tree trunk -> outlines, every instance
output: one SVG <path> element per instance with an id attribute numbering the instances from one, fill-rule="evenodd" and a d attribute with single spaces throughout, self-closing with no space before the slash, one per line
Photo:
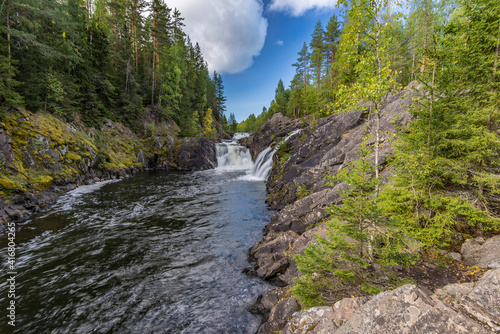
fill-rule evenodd
<path id="1" fill-rule="evenodd" d="M 376 127 L 375 132 L 376 130 L 375 153 L 375 171 L 376 179 L 380 178 L 379 177 L 379 160 L 380 138 L 380 124 L 379 101 L 371 101 L 374 105 L 376 120 Z M 380 81 L 381 79 L 381 68 L 382 66 L 379 51 L 379 40 L 381 28 L 377 21 L 376 46 L 377 72 L 377 76 L 379 81 L 379 87 L 382 86 Z M 377 186 L 376 195 L 378 195 L 379 190 L 379 186 Z M 380 93 L 378 90 L 376 93 L 377 99 Z"/>
<path id="2" fill-rule="evenodd" d="M 437 63 L 437 61 L 435 58 L 434 63 L 432 75 L 431 90 L 430 96 L 431 95 L 428 125 L 428 152 L 430 158 L 432 156 L 431 147 L 431 137 L 432 125 L 433 109 L 434 93 L 435 75 Z"/>
<path id="3" fill-rule="evenodd" d="M 492 84 L 494 85 L 495 83 L 497 67 L 498 63 L 500 44 L 500 25 L 499 23 L 498 32 L 497 41 L 495 53 L 495 57 L 493 66 L 492 79 Z M 489 116 L 488 121 L 487 129 L 491 131 L 492 129 L 492 125 L 491 127 L 493 113 L 496 108 L 494 107 Z M 494 89 L 492 86 L 491 92 L 492 94 L 494 93 Z"/>
<path id="4" fill-rule="evenodd" d="M 156 65 L 155 64 L 156 58 L 155 51 L 153 51 L 152 70 L 152 79 L 151 98 L 151 107 L 153 110 L 154 106 L 154 98 L 155 80 L 155 69 Z M 153 40 L 153 48 L 155 44 Z"/>
<path id="5" fill-rule="evenodd" d="M 10 88 L 11 68 L 11 42 L 10 27 L 10 17 L 9 19 L 10 13 L 10 0 L 8 0 L 7 9 L 6 20 L 7 34 L 7 38 L 8 58 L 8 77 L 7 75 L 8 80 L 7 84 L 7 88 Z"/>
<path id="6" fill-rule="evenodd" d="M 412 82 L 415 78 L 415 52 L 413 52 L 413 54 L 412 59 L 413 57 L 412 64 L 412 80 L 411 80 Z"/>
<path id="7" fill-rule="evenodd" d="M 126 80 L 125 89 L 125 93 L 127 93 L 128 89 L 129 74 L 130 70 L 130 60 L 129 58 L 127 63 L 126 70 Z"/>

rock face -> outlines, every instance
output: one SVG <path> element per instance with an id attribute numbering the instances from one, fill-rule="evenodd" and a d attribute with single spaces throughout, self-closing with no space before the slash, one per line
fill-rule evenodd
<path id="1" fill-rule="evenodd" d="M 276 155 L 270 177 L 266 185 L 271 196 L 269 202 L 272 208 L 281 209 L 296 201 L 298 188 L 302 187 L 313 194 L 329 188 L 324 179 L 327 173 L 336 174 L 340 168 L 350 161 L 357 159 L 360 146 L 366 136 L 371 134 L 368 145 L 374 142 L 375 120 L 368 120 L 362 112 L 336 114 L 329 117 L 318 120 L 317 125 L 308 127 L 287 141 L 287 147 L 290 157 L 282 164 L 279 157 Z M 412 89 L 394 95 L 390 95 L 382 106 L 380 130 L 383 135 L 381 139 L 380 162 L 383 167 L 391 154 L 390 135 L 395 133 L 398 127 L 405 125 L 412 117 L 406 110 L 411 104 L 415 93 Z M 321 210 L 313 210 L 317 213 Z"/>
<path id="2" fill-rule="evenodd" d="M 362 142 L 366 136 L 372 134 L 367 141 L 368 145 L 373 144 L 375 122 L 361 112 L 340 114 L 321 119 L 288 139 L 285 147 L 274 156 L 271 174 L 266 186 L 269 192 L 268 203 L 277 210 L 266 227 L 266 236 L 249 251 L 255 263 L 256 274 L 264 278 L 285 286 L 266 292 L 267 298 L 262 297 L 259 308 L 270 315 L 258 333 L 270 333 L 282 331 L 281 334 L 316 333 L 487 333 L 500 330 L 498 307 L 500 299 L 499 270 L 489 272 L 477 283 L 452 284 L 433 293 L 425 288 L 409 285 L 385 292 L 371 298 L 349 298 L 339 301 L 332 307 L 320 307 L 288 315 L 290 295 L 277 298 L 295 284 L 293 279 L 299 275 L 296 264 L 293 260 L 294 254 L 302 254 L 307 245 L 316 241 L 316 235 L 325 236 L 327 232 L 324 220 L 328 215 L 326 209 L 330 204 L 342 204 L 338 193 L 345 185 L 328 186 L 324 178 L 328 172 L 334 175 L 348 162 L 356 159 Z M 415 93 L 411 88 L 400 93 L 388 97 L 381 109 L 381 123 L 382 143 L 380 153 L 381 175 L 385 181 L 391 174 L 390 166 L 386 166 L 388 157 L 392 154 L 391 135 L 411 120 L 411 116 L 406 110 L 411 104 Z M 500 267 L 500 235 L 488 240 L 480 238 L 468 240 L 463 247 L 461 253 L 448 253 L 448 257 L 456 261 L 464 260 L 465 264 L 490 269 Z M 265 140 L 259 141 L 256 134 L 248 142 L 256 147 L 255 152 L 266 147 L 275 138 L 290 133 L 290 128 L 275 135 L 270 130 L 274 127 L 265 123 Z M 278 315 L 287 317 L 285 326 Z M 283 119 L 280 114 L 276 119 Z"/>
<path id="3" fill-rule="evenodd" d="M 354 313 L 361 307 L 366 300 L 365 298 L 347 298 L 338 302 L 332 307 L 316 307 L 300 312 L 294 313 L 290 321 L 286 325 L 281 334 L 302 334 L 313 333 L 322 334 L 333 333 L 334 330 L 338 328 L 346 321 L 351 318 Z"/>
<path id="4" fill-rule="evenodd" d="M 316 225 L 328 216 L 326 208 L 333 204 L 340 204 L 340 197 L 338 193 L 345 185 L 339 184 L 331 188 L 324 179 L 328 172 L 334 175 L 348 162 L 356 159 L 362 142 L 367 135 L 374 134 L 375 120 L 370 120 L 362 111 L 350 113 L 334 115 L 318 120 L 316 124 L 303 129 L 288 139 L 283 150 L 284 155 L 276 154 L 273 159 L 273 167 L 266 186 L 269 193 L 268 202 L 271 208 L 279 210 L 271 217 L 271 221 L 266 227 L 267 235 L 251 249 L 250 255 L 255 261 L 256 274 L 266 279 L 273 280 L 289 286 L 294 284 L 293 278 L 299 274 L 293 256 L 302 252 L 309 242 L 316 242 L 315 234 L 326 236 L 326 224 Z M 381 122 L 382 142 L 380 154 L 382 168 L 393 150 L 389 144 L 390 134 L 395 133 L 397 127 L 405 125 L 412 117 L 406 111 L 416 93 L 410 89 L 388 97 L 381 109 Z M 301 124 L 292 122 L 278 113 L 265 123 L 262 130 L 242 142 L 252 149 L 254 155 L 268 146 L 277 138 L 287 136 L 292 130 L 300 128 Z M 383 170 L 381 175 L 386 177 L 391 171 Z M 274 321 L 272 327 L 279 330 L 277 323 Z M 369 139 L 368 144 L 373 143 L 373 139 Z"/>
<path id="5" fill-rule="evenodd" d="M 290 119 L 284 116 L 280 113 L 277 113 L 264 123 L 261 129 L 260 129 L 255 133 L 246 138 L 240 140 L 241 144 L 249 148 L 253 158 L 255 159 L 258 154 L 273 143 L 276 138 L 284 137 L 291 132 L 302 127 L 303 123 L 300 119 Z"/>
<path id="6" fill-rule="evenodd" d="M 183 140 L 177 156 L 178 164 L 177 164 L 180 170 L 189 171 L 197 171 L 211 169 L 216 167 L 216 160 L 215 145 L 213 141 L 203 138 L 184 138 Z"/>
<path id="7" fill-rule="evenodd" d="M 162 170 L 178 169 L 187 170 L 202 170 L 215 167 L 215 150 L 213 141 L 199 138 L 185 138 L 181 143 L 177 136 L 180 128 L 172 121 L 158 121 L 153 114 L 143 118 L 144 130 L 140 136 L 121 123 L 107 120 L 100 129 L 88 128 L 79 118 L 70 124 L 64 122 L 50 114 L 31 112 L 19 109 L 16 115 L 7 115 L 0 124 L 0 198 L 2 202 L 0 209 L 0 225 L 11 219 L 21 219 L 54 201 L 57 196 L 80 185 L 107 179 L 123 178 L 147 169 Z M 219 131 L 219 137 L 228 135 Z M 180 146 L 182 151 L 177 152 Z"/>
<path id="8" fill-rule="evenodd" d="M 439 290 L 434 294 L 426 289 L 411 285 L 406 285 L 391 291 L 382 292 L 368 300 L 363 298 L 347 298 L 338 302 L 332 307 L 316 307 L 305 311 L 294 313 L 283 329 L 282 334 L 360 334 L 371 333 L 375 334 L 392 333 L 396 334 L 403 333 L 490 333 L 500 331 L 500 309 L 498 305 L 500 298 L 500 268 L 486 273 L 479 282 L 475 283 L 452 284 Z"/>
<path id="9" fill-rule="evenodd" d="M 485 241 L 482 237 L 466 240 L 462 246 L 461 251 L 465 264 L 472 266 L 476 266 L 480 268 L 487 268 L 489 269 L 500 268 L 500 234 Z"/>
<path id="10" fill-rule="evenodd" d="M 280 210 L 271 217 L 271 222 L 265 227 L 269 234 L 258 244 L 252 248 L 251 255 L 256 259 L 257 273 L 268 279 L 280 274 L 283 269 L 291 264 L 290 250 L 295 240 L 287 240 L 288 249 L 284 245 L 275 251 L 272 247 L 270 253 L 268 246 L 274 238 L 279 239 L 285 234 L 292 232 L 296 235 L 295 239 L 328 216 L 326 208 L 333 204 L 340 204 L 340 198 L 338 191 L 344 188 L 343 183 L 331 188 L 324 179 L 328 172 L 334 175 L 348 162 L 356 159 L 363 139 L 374 129 L 374 120 L 369 120 L 361 111 L 345 114 L 339 114 L 318 120 L 317 125 L 306 128 L 288 139 L 287 144 L 289 155 L 288 160 L 282 164 L 281 157 L 275 154 L 272 172 L 266 185 L 269 193 L 268 201 L 272 208 Z M 415 93 L 412 89 L 397 94 L 389 96 L 381 111 L 381 131 L 384 135 L 380 156 L 382 166 L 393 151 L 389 143 L 389 133 L 396 133 L 396 128 L 405 124 L 412 118 L 406 110 L 411 104 Z M 276 115 L 272 119 L 265 123 L 263 127 L 266 138 L 271 138 L 270 130 L 278 123 L 288 124 L 281 115 Z M 304 198 L 298 199 L 300 187 L 308 192 Z M 389 171 L 383 171 L 381 175 L 388 175 Z M 257 141 L 255 136 L 251 141 Z M 285 274 L 284 279 L 289 280 Z M 315 239 L 313 234 L 310 239 Z M 288 257 L 283 256 L 287 253 Z"/>

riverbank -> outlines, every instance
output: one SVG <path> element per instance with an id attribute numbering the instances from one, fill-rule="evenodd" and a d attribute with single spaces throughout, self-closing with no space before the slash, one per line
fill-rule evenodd
<path id="1" fill-rule="evenodd" d="M 421 260 L 409 268 L 395 267 L 388 271 L 378 265 L 371 266 L 372 276 L 378 284 L 389 291 L 382 296 L 373 297 L 368 293 L 354 286 L 338 291 L 326 289 L 323 295 L 323 302 L 326 307 L 299 312 L 304 307 L 290 292 L 300 274 L 294 259 L 295 254 L 304 254 L 304 250 L 310 243 L 316 243 L 316 235 L 324 237 L 328 234 L 326 223 L 329 219 L 328 206 L 341 204 L 340 190 L 344 189 L 343 183 L 331 187 L 325 179 L 327 173 L 334 175 L 349 162 L 357 159 L 360 148 L 367 135 L 375 131 L 375 121 L 361 111 L 347 114 L 339 114 L 317 120 L 307 127 L 295 123 L 278 114 L 273 116 L 258 132 L 244 141 L 255 156 L 263 148 L 296 129 L 303 128 L 281 146 L 274 157 L 272 170 L 266 186 L 269 194 L 267 201 L 271 208 L 278 210 L 266 227 L 266 235 L 249 252 L 255 264 L 255 274 L 278 286 L 264 293 L 252 310 L 268 317 L 257 333 L 345 333 L 398 333 L 401 328 L 422 333 L 431 332 L 431 327 L 440 332 L 457 332 L 462 325 L 471 331 L 486 332 L 495 330 L 499 319 L 493 304 L 478 299 L 487 298 L 485 291 L 492 290 L 492 300 L 500 301 L 500 292 L 494 282 L 498 281 L 500 271 L 491 272 L 484 280 L 479 280 L 487 270 L 500 267 L 500 252 L 492 253 L 490 261 L 470 260 L 470 254 L 478 252 L 478 248 L 471 252 L 459 248 L 440 252 L 437 257 L 433 254 L 421 253 Z M 392 167 L 389 162 L 393 151 L 394 134 L 410 122 L 413 117 L 406 111 L 412 104 L 416 93 L 411 86 L 404 91 L 388 96 L 381 109 L 380 128 L 382 133 L 380 154 L 381 178 L 387 183 L 392 175 Z M 462 302 L 460 310 L 449 302 L 450 299 L 463 300 L 467 294 L 462 294 L 459 298 L 438 295 L 440 290 L 461 289 L 467 287 L 467 293 L 476 288 L 482 291 L 473 303 Z M 403 299 L 410 295 L 414 295 L 425 301 L 424 305 L 415 305 Z M 412 305 L 418 309 L 409 322 L 406 315 L 402 318 L 397 314 L 404 314 Z M 389 310 L 380 307 L 390 300 L 403 302 L 399 306 Z M 367 327 L 357 326 L 361 318 L 379 327 Z M 479 315 L 469 310 L 474 309 L 489 315 L 482 320 L 476 321 Z M 487 240 L 488 244 L 495 244 L 500 241 L 499 237 Z M 364 143 L 369 146 L 374 145 L 374 135 Z M 353 315 L 350 325 L 340 326 Z M 460 246 L 465 240 L 456 239 L 455 244 Z M 423 323 L 429 323 L 428 330 L 420 327 Z M 406 282 L 414 284 L 398 288 Z M 273 133 L 272 129 L 279 129 L 279 133 Z M 416 286 L 424 288 L 416 292 Z M 443 331 L 447 325 L 450 331 Z"/>
<path id="2" fill-rule="evenodd" d="M 41 112 L 35 113 L 22 109 L 7 115 L 0 124 L 0 224 L 13 220 L 23 219 L 51 203 L 60 195 L 81 185 L 110 179 L 125 178 L 145 170 L 203 170 L 215 167 L 216 163 L 214 143 L 228 135 L 220 130 L 215 139 L 197 138 L 178 138 L 179 127 L 173 122 L 157 122 L 153 116 L 145 116 L 142 121 L 142 132 L 138 134 L 122 124 L 108 120 L 103 123 L 100 129 L 86 127 L 79 118 L 69 124 L 50 114 Z"/>

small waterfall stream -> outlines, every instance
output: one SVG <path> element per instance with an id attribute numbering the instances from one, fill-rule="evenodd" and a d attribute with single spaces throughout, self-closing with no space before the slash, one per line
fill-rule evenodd
<path id="1" fill-rule="evenodd" d="M 260 181 L 268 179 L 273 163 L 273 157 L 277 150 L 277 146 L 273 149 L 271 145 L 259 153 L 254 164 L 249 149 L 241 145 L 237 141 L 250 135 L 249 133 L 236 133 L 231 140 L 216 144 L 217 169 L 224 170 L 230 169 L 239 170 L 247 170 L 247 175 L 241 177 L 242 179 Z M 284 140 L 286 142 L 291 137 L 301 131 L 301 128 L 290 133 Z"/>

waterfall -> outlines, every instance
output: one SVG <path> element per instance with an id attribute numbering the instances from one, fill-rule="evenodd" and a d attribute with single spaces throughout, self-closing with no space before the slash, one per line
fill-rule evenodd
<path id="1" fill-rule="evenodd" d="M 237 141 L 239 140 L 247 137 L 251 135 L 251 133 L 234 133 L 232 141 L 233 139 L 233 141 Z"/>
<path id="2" fill-rule="evenodd" d="M 277 147 L 273 148 L 270 146 L 258 154 L 256 161 L 253 168 L 252 167 L 251 175 L 258 179 L 267 180 L 269 176 L 272 166 L 273 161 L 273 157 L 277 150 Z M 291 132 L 284 140 L 285 142 L 294 135 L 300 132 L 303 129 L 299 129 Z"/>
<path id="3" fill-rule="evenodd" d="M 273 157 L 277 150 L 273 149 L 269 146 L 258 155 L 255 163 L 251 171 L 251 175 L 258 179 L 265 180 L 268 178 L 271 170 L 273 161 Z"/>
<path id="4" fill-rule="evenodd" d="M 277 150 L 277 147 L 273 148 L 270 146 L 258 154 L 258 155 L 254 164 L 249 151 L 246 147 L 239 145 L 238 140 L 246 137 L 250 135 L 249 133 L 235 133 L 232 140 L 225 141 L 216 145 L 217 169 L 220 170 L 247 170 L 247 175 L 241 177 L 242 180 L 262 181 L 268 179 L 273 163 L 273 157 Z M 284 140 L 285 142 L 291 137 L 301 131 L 301 129 L 291 132 Z"/>
<path id="5" fill-rule="evenodd" d="M 238 144 L 237 141 L 229 141 L 225 142 L 216 144 L 217 169 L 247 170 L 253 169 L 253 162 L 249 150 L 245 147 Z"/>

